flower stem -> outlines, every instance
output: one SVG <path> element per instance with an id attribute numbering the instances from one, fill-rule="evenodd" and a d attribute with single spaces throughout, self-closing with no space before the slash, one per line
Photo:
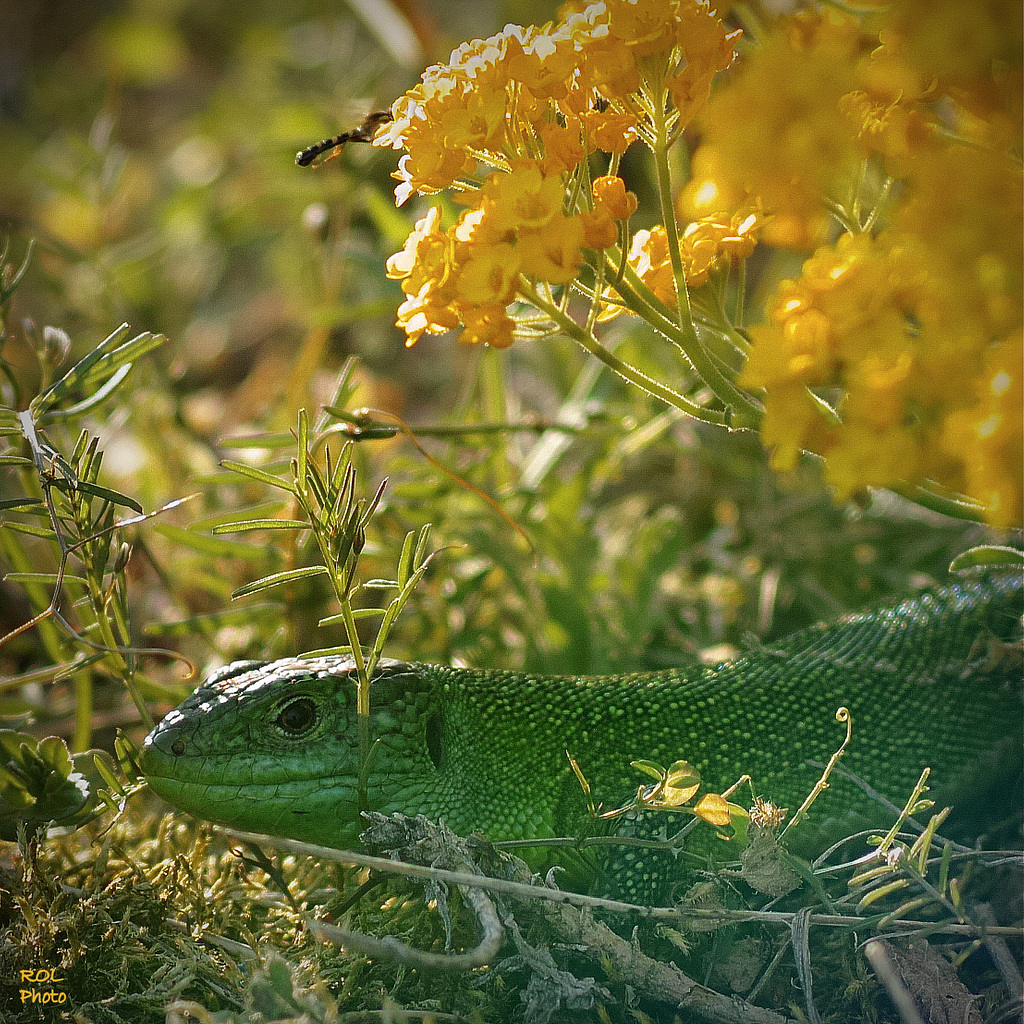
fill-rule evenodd
<path id="1" fill-rule="evenodd" d="M 520 286 L 521 293 L 533 304 L 549 316 L 567 336 L 578 342 L 587 351 L 593 355 L 628 382 L 691 417 L 717 425 L 729 425 L 729 415 L 727 411 L 709 410 L 646 375 L 636 367 L 620 359 L 602 345 L 591 332 L 587 331 L 554 304 L 543 299 L 524 279 Z"/>
<path id="2" fill-rule="evenodd" d="M 663 96 L 654 102 L 652 111 L 655 131 L 655 143 L 652 149 L 655 161 L 659 197 L 677 296 L 677 317 L 676 330 L 669 336 L 674 340 L 694 369 L 719 400 L 739 413 L 744 426 L 752 419 L 755 424 L 760 418 L 760 408 L 724 374 L 718 368 L 705 350 L 695 329 L 680 251 L 678 226 L 675 213 L 668 155 L 669 143 L 669 129 L 665 102 Z"/>
<path id="3" fill-rule="evenodd" d="M 698 339 L 692 321 L 688 321 L 689 331 L 683 330 L 667 315 L 668 311 L 649 290 L 628 264 L 626 272 L 616 288 L 626 305 L 677 346 L 685 358 L 716 397 L 731 410 L 727 421 L 732 427 L 755 427 L 760 421 L 763 411 L 756 400 L 742 391 L 724 376 Z"/>

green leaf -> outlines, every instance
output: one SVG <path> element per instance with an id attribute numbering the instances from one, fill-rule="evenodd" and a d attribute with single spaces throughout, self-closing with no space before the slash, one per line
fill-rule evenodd
<path id="1" fill-rule="evenodd" d="M 324 657 L 343 656 L 350 656 L 352 652 L 352 648 L 347 645 L 317 649 L 305 652 L 301 656 L 301 660 L 311 660 Z"/>
<path id="2" fill-rule="evenodd" d="M 694 808 L 696 815 L 709 823 L 718 827 L 725 827 L 731 824 L 732 819 L 731 806 L 721 794 L 713 793 L 705 793 L 698 802 Z"/>
<path id="3" fill-rule="evenodd" d="M 671 765 L 666 774 L 666 785 L 678 787 L 700 782 L 701 778 L 700 772 L 693 767 L 690 763 L 684 760 L 678 760 Z"/>
<path id="4" fill-rule="evenodd" d="M 0 523 L 0 528 L 6 528 L 21 533 L 42 538 L 48 540 L 56 540 L 56 535 L 52 529 L 37 526 L 30 524 L 13 521 L 4 521 Z"/>
<path id="5" fill-rule="evenodd" d="M 92 395 L 81 401 L 63 409 L 52 409 L 39 415 L 39 424 L 49 424 L 68 420 L 84 414 L 99 405 L 114 393 L 126 377 L 134 364 L 129 363 L 115 372 L 109 380 Z"/>
<path id="6" fill-rule="evenodd" d="M 358 621 L 385 614 L 385 608 L 364 608 L 362 609 L 354 609 L 351 613 L 353 619 Z M 326 617 L 318 621 L 318 626 L 330 625 L 344 623 L 346 617 L 342 612 L 334 615 Z"/>
<path id="7" fill-rule="evenodd" d="M 398 563 L 398 579 L 397 584 L 399 588 L 404 587 L 413 571 L 414 565 L 414 545 L 417 531 L 410 531 L 406 534 Z"/>
<path id="8" fill-rule="evenodd" d="M 264 501 L 241 510 L 235 508 L 211 515 L 205 516 L 192 522 L 189 528 L 191 532 L 201 532 L 225 523 L 243 521 L 250 519 L 268 518 L 287 506 L 287 499 Z"/>
<path id="9" fill-rule="evenodd" d="M 243 586 L 232 593 L 231 598 L 235 599 L 303 578 L 324 574 L 328 572 L 327 566 L 319 565 L 281 572 L 269 575 Z"/>
<path id="10" fill-rule="evenodd" d="M 143 506 L 134 499 L 114 490 L 97 484 L 80 480 L 76 486 L 79 491 L 87 493 L 119 505 L 127 507 L 140 514 L 144 513 Z"/>
<path id="11" fill-rule="evenodd" d="M 950 573 L 961 573 L 968 570 L 979 568 L 1019 568 L 1024 565 L 1024 551 L 1012 547 L 995 545 L 981 545 L 973 548 L 957 556 L 951 563 L 949 569 Z"/>
<path id="12" fill-rule="evenodd" d="M 242 520 L 220 524 L 212 529 L 212 534 L 219 534 L 245 532 L 259 530 L 310 530 L 309 524 L 298 520 L 284 519 L 257 519 L 255 520 Z"/>
<path id="13" fill-rule="evenodd" d="M 68 396 L 77 392 L 83 384 L 87 376 L 98 363 L 115 350 L 130 328 L 125 322 L 94 349 L 73 366 L 60 378 L 31 402 L 30 407 L 32 414 L 36 418 Z"/>
<path id="14" fill-rule="evenodd" d="M 230 471 L 268 485 L 294 494 L 296 491 L 295 486 L 292 482 L 281 479 L 265 471 L 249 465 L 229 460 L 222 460 L 220 465 Z"/>
<path id="15" fill-rule="evenodd" d="M 7 759 L 14 758 L 18 753 L 23 744 L 34 744 L 35 740 L 30 734 L 9 730 L 0 730 L 0 748 Z"/>
<path id="16" fill-rule="evenodd" d="M 665 775 L 665 770 L 662 766 L 655 762 L 647 760 L 630 761 L 630 765 L 642 773 L 661 781 Z"/>
<path id="17" fill-rule="evenodd" d="M 274 450 L 293 447 L 295 438 L 291 431 L 237 436 L 222 438 L 218 442 L 220 447 L 226 449 L 243 449 Z"/>
<path id="18" fill-rule="evenodd" d="M 307 461 L 305 472 L 305 482 L 308 489 L 314 495 L 317 505 L 322 509 L 327 508 L 329 491 L 327 482 L 316 463 Z"/>
<path id="19" fill-rule="evenodd" d="M 38 749 L 41 755 L 53 766 L 56 771 L 61 772 L 66 776 L 73 770 L 71 756 L 66 744 L 60 737 L 50 736 L 39 741 Z"/>
<path id="20" fill-rule="evenodd" d="M 41 583 L 55 584 L 58 580 L 58 574 L 52 573 L 11 572 L 4 576 L 5 581 L 24 584 Z M 60 578 L 64 582 L 75 582 L 83 585 L 87 582 L 85 578 L 77 575 L 65 572 Z"/>
<path id="21" fill-rule="evenodd" d="M 87 370 L 82 379 L 82 386 L 86 388 L 97 385 L 111 374 L 125 366 L 129 366 L 148 353 L 163 344 L 167 340 L 163 335 L 144 332 L 124 344 L 111 348 L 106 344 L 109 339 L 102 344 L 110 349 L 104 352 L 102 358 Z"/>
<path id="22" fill-rule="evenodd" d="M 144 627 L 144 632 L 148 635 L 193 636 L 201 631 L 229 626 L 247 625 L 251 627 L 257 627 L 269 616 L 279 621 L 281 612 L 280 604 L 268 602 L 264 604 L 248 604 L 243 607 L 228 607 L 214 612 L 187 617 L 167 623 L 155 622 Z"/>
<path id="23" fill-rule="evenodd" d="M 36 828 L 54 821 L 63 824 L 79 824 L 91 816 L 91 810 L 95 805 L 89 782 L 83 774 L 77 771 L 64 741 L 58 737 L 48 737 L 40 741 L 21 733 L 0 730 L 0 742 L 7 760 L 6 765 L 0 767 L 0 838 L 15 839 L 19 823 Z"/>
<path id="24" fill-rule="evenodd" d="M 23 497 L 10 499 L 0 500 L 0 511 L 7 510 L 33 508 L 45 510 L 45 505 L 38 499 L 30 497 Z"/>
<path id="25" fill-rule="evenodd" d="M 113 763 L 106 751 L 92 751 L 87 754 L 76 755 L 76 767 L 78 767 L 78 759 L 87 756 L 91 756 L 93 770 L 100 776 L 110 791 L 121 796 L 125 796 L 125 791 L 121 782 L 115 775 Z"/>
<path id="26" fill-rule="evenodd" d="M 857 906 L 857 912 L 859 913 L 875 902 L 894 892 L 907 887 L 910 883 L 905 879 L 899 879 L 880 886 L 872 890 L 862 897 Z"/>
<path id="27" fill-rule="evenodd" d="M 296 473 L 296 485 L 299 490 L 305 490 L 309 452 L 308 447 L 308 421 L 305 408 L 301 408 L 298 412 L 297 464 Z"/>
<path id="28" fill-rule="evenodd" d="M 389 604 L 379 627 L 371 652 L 371 659 L 374 663 L 381 655 L 391 628 L 418 584 L 425 574 L 431 560 L 432 555 L 423 560 L 409 577 L 399 593 Z M 374 501 L 378 501 L 383 489 L 383 485 L 378 491 Z M 421 531 L 421 536 L 425 536 L 425 531 L 429 530 L 429 523 Z"/>
<path id="29" fill-rule="evenodd" d="M 26 248 L 25 254 L 21 265 L 6 284 L 0 287 L 0 305 L 6 302 L 16 290 L 28 268 L 34 244 L 34 239 L 29 239 Z M 6 256 L 6 244 L 3 255 Z"/>

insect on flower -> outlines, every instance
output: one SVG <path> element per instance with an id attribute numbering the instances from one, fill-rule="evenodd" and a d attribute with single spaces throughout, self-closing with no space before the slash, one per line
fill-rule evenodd
<path id="1" fill-rule="evenodd" d="M 381 125 L 389 122 L 393 119 L 390 110 L 370 112 L 356 128 L 312 145 L 296 153 L 295 161 L 298 166 L 318 166 L 339 155 L 343 146 L 350 142 L 371 142 L 375 131 Z M 327 153 L 321 161 L 317 159 Z"/>

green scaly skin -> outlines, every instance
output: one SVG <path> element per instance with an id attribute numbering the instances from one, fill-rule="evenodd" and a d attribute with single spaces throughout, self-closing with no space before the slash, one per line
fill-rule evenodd
<path id="1" fill-rule="evenodd" d="M 598 800 L 615 807 L 629 800 L 641 780 L 629 761 L 645 758 L 665 764 L 685 758 L 702 772 L 706 788 L 720 791 L 745 772 L 753 776 L 759 794 L 790 810 L 798 806 L 821 773 L 806 761 L 826 762 L 846 735 L 834 716 L 841 705 L 853 713 L 853 737 L 842 764 L 901 806 L 926 765 L 933 769 L 933 794 L 946 798 L 996 771 L 994 761 L 1018 763 L 1021 731 L 1021 672 L 1019 652 L 1008 649 L 1020 636 L 1024 581 L 1019 575 L 968 579 L 886 608 L 846 616 L 834 624 L 814 626 L 721 666 L 611 677 L 554 677 L 384 661 L 371 685 L 372 735 L 378 742 L 367 778 L 370 809 L 442 818 L 459 834 L 479 830 L 493 839 L 530 839 L 590 832 L 583 795 L 566 758 L 566 749 L 576 757 Z M 342 848 L 355 844 L 361 827 L 357 812 L 358 736 L 352 663 L 346 658 L 235 663 L 216 673 L 148 736 L 141 764 L 152 789 L 178 808 L 229 826 Z M 811 828 L 878 809 L 858 787 L 835 779 L 813 808 Z"/>

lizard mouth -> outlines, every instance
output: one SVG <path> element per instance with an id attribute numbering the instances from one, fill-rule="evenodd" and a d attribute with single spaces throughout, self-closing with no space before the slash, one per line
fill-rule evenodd
<path id="1" fill-rule="evenodd" d="M 358 801 L 354 777 L 326 775 L 311 765 L 299 772 L 294 762 L 275 769 L 268 765 L 259 766 L 256 754 L 246 756 L 191 753 L 189 743 L 178 730 L 158 728 L 147 737 L 139 762 L 151 790 L 176 808 L 217 823 L 247 831 L 270 834 L 335 847 L 354 844 L 359 833 Z"/>

